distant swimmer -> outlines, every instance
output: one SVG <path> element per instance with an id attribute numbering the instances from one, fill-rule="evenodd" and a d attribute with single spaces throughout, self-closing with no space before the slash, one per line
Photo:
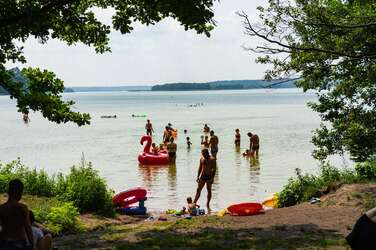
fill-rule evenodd
<path id="1" fill-rule="evenodd" d="M 234 142 L 236 147 L 240 147 L 241 137 L 239 129 L 236 129 L 235 132 L 235 138 Z"/>
<path id="2" fill-rule="evenodd" d="M 167 145 L 167 151 L 169 156 L 169 160 L 170 164 L 175 164 L 176 160 L 176 156 L 177 146 L 175 142 L 174 144 L 174 138 L 172 137 L 170 137 L 170 141 Z"/>
<path id="3" fill-rule="evenodd" d="M 210 131 L 210 126 L 209 128 L 207 124 L 205 124 L 203 130 L 204 133 L 209 133 Z"/>
<path id="4" fill-rule="evenodd" d="M 257 134 L 253 134 L 250 132 L 247 134 L 250 139 L 250 148 L 251 154 L 256 156 L 258 159 L 259 153 L 259 149 L 260 145 L 259 141 L 260 141 L 258 136 Z"/>
<path id="5" fill-rule="evenodd" d="M 190 148 L 192 144 L 190 140 L 190 137 L 186 137 L 186 139 L 187 147 Z"/>
<path id="6" fill-rule="evenodd" d="M 152 124 L 148 118 L 146 125 L 145 124 L 146 133 L 147 135 L 152 136 L 152 132 L 153 134 L 154 132 Z"/>
<path id="7" fill-rule="evenodd" d="M 217 136 L 215 135 L 213 130 L 211 131 L 210 132 L 210 138 L 209 142 L 210 152 L 214 158 L 217 158 L 218 148 L 219 140 Z"/>
<path id="8" fill-rule="evenodd" d="M 183 133 L 184 131 L 184 134 L 187 134 L 187 129 L 184 129 Z"/>
<path id="9" fill-rule="evenodd" d="M 206 183 L 207 191 L 207 207 L 210 212 L 210 202 L 212 194 L 212 186 L 214 179 L 216 171 L 216 160 L 215 158 L 210 156 L 208 149 L 204 149 L 200 152 L 202 153 L 202 157 L 201 157 L 196 181 L 198 185 L 194 201 L 194 203 L 197 203 L 198 199 L 200 198 L 201 192 Z"/>
<path id="10" fill-rule="evenodd" d="M 100 117 L 102 118 L 117 118 L 117 115 L 104 115 L 102 116 Z"/>

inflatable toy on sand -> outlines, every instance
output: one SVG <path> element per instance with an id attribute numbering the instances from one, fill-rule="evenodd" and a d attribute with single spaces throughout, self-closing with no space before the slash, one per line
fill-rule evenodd
<path id="1" fill-rule="evenodd" d="M 276 193 L 275 193 L 270 197 L 266 199 L 266 200 L 262 202 L 262 205 L 266 206 L 264 207 L 274 208 L 278 208 L 278 197 Z"/>
<path id="2" fill-rule="evenodd" d="M 230 214 L 236 216 L 247 216 L 259 214 L 263 213 L 262 206 L 261 204 L 257 203 L 242 203 L 238 204 L 235 204 L 228 207 L 227 209 Z"/>
<path id="3" fill-rule="evenodd" d="M 147 142 L 144 148 L 144 151 L 139 154 L 138 159 L 139 163 L 143 165 L 166 165 L 169 163 L 169 159 L 168 154 L 166 151 L 161 151 L 156 154 L 150 152 L 151 144 L 153 139 L 149 136 L 143 136 L 140 141 L 141 145 L 143 145 L 145 141 Z"/>
<path id="4" fill-rule="evenodd" d="M 128 215 L 145 215 L 147 210 L 143 203 L 147 200 L 146 196 L 147 192 L 145 189 L 141 188 L 136 188 L 121 192 L 115 195 L 112 200 L 114 207 L 117 207 L 118 212 L 127 214 Z M 140 204 L 137 206 L 129 206 L 136 203 L 138 202 Z"/>

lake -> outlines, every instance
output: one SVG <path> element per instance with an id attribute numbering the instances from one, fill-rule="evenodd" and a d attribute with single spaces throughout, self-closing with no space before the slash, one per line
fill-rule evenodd
<path id="1" fill-rule="evenodd" d="M 224 208 L 235 202 L 261 201 L 272 193 L 279 191 L 298 167 L 305 172 L 315 172 L 318 168 L 318 162 L 311 157 L 313 146 L 310 142 L 312 131 L 320 125 L 319 116 L 307 107 L 307 102 L 316 100 L 316 96 L 311 93 L 304 93 L 299 89 L 261 89 L 259 90 L 223 91 L 154 92 L 116 92 L 74 93 L 64 94 L 64 98 L 76 101 L 75 110 L 91 113 L 92 119 L 91 125 L 82 127 L 71 124 L 55 124 L 43 119 L 39 113 L 30 113 L 31 122 L 27 125 L 22 122 L 20 114 L 16 112 L 15 103 L 6 96 L 0 96 L 0 160 L 4 163 L 20 157 L 23 163 L 31 167 L 42 168 L 52 174 L 60 171 L 66 173 L 72 165 L 78 165 L 83 157 L 93 165 L 107 181 L 109 186 L 116 191 L 120 191 L 139 186 L 146 187 L 148 191 L 148 199 L 145 204 L 151 210 L 177 209 L 185 205 L 187 196 L 195 196 L 197 171 L 200 155 L 200 138 L 205 122 L 218 136 L 220 141 L 218 157 L 218 167 L 213 188 L 212 208 L 216 210 Z M 176 166 L 155 167 L 138 165 L 137 156 L 143 149 L 139 142 L 140 138 L 145 132 L 144 126 L 147 118 L 151 119 L 156 133 L 153 139 L 159 143 L 162 139 L 163 128 L 169 121 L 179 132 Z M 253 162 L 241 156 L 249 144 L 246 134 L 250 131 L 260 136 L 260 157 L 258 162 Z M 236 151 L 234 145 L 234 131 L 237 127 L 241 130 L 241 152 Z M 183 129 L 187 129 L 193 145 L 189 151 L 185 143 Z M 204 205 L 206 201 L 206 192 L 204 188 L 199 203 Z M 117 119 L 101 119 L 100 115 L 113 115 L 117 115 Z M 132 114 L 148 116 L 146 118 L 131 118 Z M 342 159 L 336 159 L 335 164 L 342 165 Z M 193 107 L 197 102 L 204 105 Z"/>

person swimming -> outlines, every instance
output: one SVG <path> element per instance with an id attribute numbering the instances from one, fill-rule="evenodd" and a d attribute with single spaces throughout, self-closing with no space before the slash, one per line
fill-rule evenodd
<path id="1" fill-rule="evenodd" d="M 235 138 L 234 142 L 236 147 L 240 147 L 241 137 L 239 129 L 236 129 L 235 132 Z"/>

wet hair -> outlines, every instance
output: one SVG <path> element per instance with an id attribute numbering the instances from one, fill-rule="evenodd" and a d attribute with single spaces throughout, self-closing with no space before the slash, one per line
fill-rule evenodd
<path id="1" fill-rule="evenodd" d="M 235 129 L 236 132 L 239 132 L 239 129 Z"/>
<path id="2" fill-rule="evenodd" d="M 24 186 L 22 182 L 18 179 L 14 179 L 9 182 L 8 191 L 9 196 L 15 196 L 17 198 L 21 198 L 23 191 Z"/>
<path id="3" fill-rule="evenodd" d="M 192 203 L 192 197 L 187 197 L 187 201 L 188 203 Z"/>
<path id="4" fill-rule="evenodd" d="M 201 154 L 202 152 L 202 156 L 206 159 L 209 159 L 210 157 L 209 150 L 205 148 L 206 149 L 202 149 Z"/>
<path id="5" fill-rule="evenodd" d="M 214 135 L 214 131 L 212 129 L 210 132 L 211 135 Z"/>
<path id="6" fill-rule="evenodd" d="M 184 133 L 188 132 L 186 131 L 188 130 L 184 129 Z"/>
<path id="7" fill-rule="evenodd" d="M 171 128 L 167 126 L 166 125 L 165 129 L 168 130 Z"/>
<path id="8" fill-rule="evenodd" d="M 155 147 L 157 145 L 154 143 L 152 143 L 152 146 Z"/>
<path id="9" fill-rule="evenodd" d="M 187 140 L 191 139 L 189 138 L 191 137 L 186 137 Z"/>
<path id="10" fill-rule="evenodd" d="M 206 126 L 207 126 L 207 124 L 203 125 Z"/>
<path id="11" fill-rule="evenodd" d="M 150 122 L 149 118 L 147 121 L 148 122 Z"/>
<path id="12" fill-rule="evenodd" d="M 246 134 L 250 137 L 253 135 L 251 134 L 253 133 L 249 132 Z"/>

